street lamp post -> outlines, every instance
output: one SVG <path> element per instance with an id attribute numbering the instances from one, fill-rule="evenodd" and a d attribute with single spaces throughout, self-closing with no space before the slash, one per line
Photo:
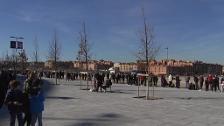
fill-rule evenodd
<path id="1" fill-rule="evenodd" d="M 168 59 L 168 52 L 169 48 L 167 48 L 169 47 L 165 48 L 167 52 L 166 51 L 167 55 L 167 61 Z"/>

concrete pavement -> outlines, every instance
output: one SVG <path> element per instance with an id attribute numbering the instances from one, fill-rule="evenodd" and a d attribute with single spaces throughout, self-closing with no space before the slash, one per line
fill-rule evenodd
<path id="1" fill-rule="evenodd" d="M 80 81 L 69 81 L 59 80 L 60 85 L 53 85 L 49 84 L 54 80 L 49 79 L 45 80 L 46 92 L 45 110 L 43 113 L 44 126 L 115 126 L 113 125 L 122 126 L 211 126 L 224 126 L 224 94 L 215 92 L 196 91 L 192 91 L 185 89 L 167 88 L 155 87 L 155 96 L 159 97 L 164 99 L 145 101 L 147 100 L 132 98 L 137 95 L 136 86 L 130 86 L 122 84 L 116 84 L 112 85 L 112 93 L 97 93 L 84 90 L 80 90 Z M 0 126 L 6 126 L 9 124 L 7 111 L 3 109 L 0 112 Z M 140 95 L 145 95 L 145 87 L 140 87 Z M 87 86 L 81 86 L 81 88 L 85 88 Z M 86 85 L 83 82 L 82 85 Z M 152 93 L 150 90 L 150 96 Z"/>

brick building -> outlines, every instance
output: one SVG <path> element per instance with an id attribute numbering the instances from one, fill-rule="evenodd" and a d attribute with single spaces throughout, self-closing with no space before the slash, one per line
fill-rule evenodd
<path id="1" fill-rule="evenodd" d="M 163 60 L 161 61 L 150 61 L 149 66 L 149 71 L 154 74 L 157 75 L 165 75 L 170 73 L 174 75 L 178 74 L 179 75 L 187 75 L 187 74 L 191 75 L 198 74 L 196 75 L 209 74 L 221 74 L 222 72 L 222 66 L 217 64 L 212 64 L 204 63 L 200 61 L 191 62 L 191 61 L 173 60 Z"/>
<path id="2" fill-rule="evenodd" d="M 115 70 L 118 70 L 120 72 L 125 72 L 125 73 L 134 71 L 138 70 L 138 68 L 137 63 L 132 62 L 130 63 L 115 63 L 114 66 Z"/>
<path id="3" fill-rule="evenodd" d="M 73 66 L 73 62 L 71 61 L 58 61 L 57 64 L 57 69 L 60 70 L 64 70 L 73 69 L 74 67 Z M 55 66 L 54 61 L 50 60 L 49 60 L 44 63 L 44 67 L 47 69 L 54 69 Z"/>
<path id="4" fill-rule="evenodd" d="M 99 70 L 107 70 L 111 67 L 113 66 L 113 62 L 112 61 L 98 60 L 100 61 L 94 60 L 92 60 L 88 62 L 88 70 L 92 71 Z M 81 61 L 74 61 L 73 64 L 74 68 L 76 68 L 80 70 L 86 70 L 86 63 Z"/>

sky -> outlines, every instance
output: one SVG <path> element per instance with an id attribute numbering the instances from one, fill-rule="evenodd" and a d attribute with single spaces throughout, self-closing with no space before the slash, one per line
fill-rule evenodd
<path id="1" fill-rule="evenodd" d="M 199 60 L 204 62 L 224 64 L 224 57 L 223 53 L 224 43 L 224 0 L 0 0 L 0 57 L 13 52 L 9 47 L 9 42 L 13 40 L 10 36 L 24 37 L 24 48 L 31 62 L 33 60 L 34 40 L 36 36 L 39 46 L 40 59 L 45 62 L 49 51 L 49 42 L 51 42 L 55 31 L 57 32 L 61 48 L 60 60 L 75 60 L 77 55 L 79 40 L 79 33 L 82 23 L 85 21 L 88 38 L 91 48 L 92 59 L 98 59 L 111 60 L 117 62 L 127 62 L 136 61 L 135 53 L 139 47 L 140 33 L 143 29 L 143 21 L 141 8 L 144 8 L 147 22 L 153 27 L 153 31 L 155 36 L 154 41 L 155 47 L 161 47 L 155 59 L 161 60 L 166 58 L 166 47 L 169 47 L 169 58 L 173 59 L 194 61 Z"/>

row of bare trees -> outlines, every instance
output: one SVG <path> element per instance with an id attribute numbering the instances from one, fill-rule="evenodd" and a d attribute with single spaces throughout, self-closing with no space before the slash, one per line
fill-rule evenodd
<path id="1" fill-rule="evenodd" d="M 11 69 L 12 71 L 12 69 L 17 70 L 21 70 L 19 71 L 26 69 L 26 68 L 28 64 L 27 65 L 28 58 L 26 53 L 24 49 L 22 50 L 21 50 L 15 54 L 11 55 L 8 54 L 8 51 L 5 56 L 4 54 L 0 61 L 0 66 L 1 70 Z"/>
<path id="2" fill-rule="evenodd" d="M 77 57 L 77 61 L 78 60 L 82 62 L 85 62 L 86 67 L 86 71 L 88 71 L 88 63 L 91 57 L 90 52 L 91 50 L 90 45 L 87 39 L 87 36 L 85 22 L 83 22 L 82 27 L 82 28 L 79 33 L 79 49 Z M 48 58 L 49 60 L 53 61 L 55 73 L 55 82 L 57 85 L 57 69 L 58 71 L 57 62 L 59 61 L 61 52 L 61 47 L 58 36 L 57 32 L 55 30 L 54 35 L 52 41 L 50 42 Z M 39 58 L 38 57 L 37 54 L 37 47 L 34 53 L 35 59 Z M 87 89 L 88 87 L 88 80 L 87 82 Z"/>
<path id="3" fill-rule="evenodd" d="M 136 55 L 138 59 L 139 60 L 144 61 L 146 62 L 146 66 L 145 68 L 146 74 L 149 74 L 148 65 L 149 67 L 149 61 L 153 59 L 155 59 L 155 57 L 159 50 L 159 48 L 154 45 L 154 33 L 152 25 L 151 25 L 147 22 L 145 14 L 144 9 L 142 9 L 143 25 L 142 32 L 140 32 L 140 39 L 139 50 L 138 50 Z M 87 72 L 88 70 L 88 63 L 91 58 L 91 53 L 90 55 L 91 48 L 90 44 L 88 40 L 88 36 L 87 35 L 85 22 L 83 22 L 82 27 L 79 33 L 79 48 L 77 58 L 78 61 L 85 62 L 85 66 Z M 53 61 L 55 73 L 55 82 L 57 85 L 57 69 L 58 71 L 57 63 L 60 59 L 61 50 L 61 46 L 59 41 L 58 34 L 55 29 L 55 31 L 53 37 L 49 44 L 48 60 L 49 60 Z M 35 37 L 34 42 L 34 53 L 33 51 L 34 65 L 38 64 L 39 58 L 39 47 L 37 37 Z M 27 61 L 27 57 L 24 49 L 19 55 L 21 58 L 22 65 L 23 64 Z M 149 84 L 147 84 L 147 88 L 146 99 L 150 98 L 149 97 Z M 154 87 L 153 89 L 153 98 L 154 96 Z M 87 90 L 88 88 L 88 81 L 87 83 Z M 38 66 L 34 66 L 35 69 Z"/>

